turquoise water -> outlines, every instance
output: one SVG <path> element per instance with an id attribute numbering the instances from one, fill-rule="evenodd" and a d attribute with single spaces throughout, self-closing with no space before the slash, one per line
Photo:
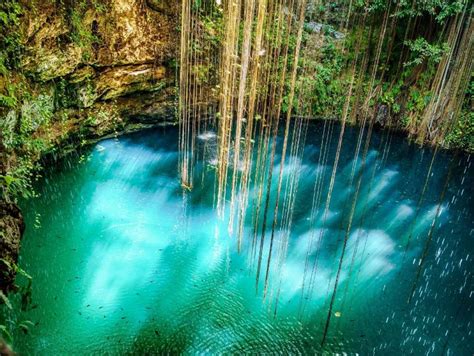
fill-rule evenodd
<path id="1" fill-rule="evenodd" d="M 423 199 L 419 202 L 433 152 L 411 144 L 395 134 L 375 132 L 364 169 L 354 159 L 357 142 L 357 129 L 346 132 L 328 217 L 323 225 L 324 203 L 319 205 L 315 224 L 310 223 L 311 202 L 316 176 L 323 173 L 322 197 L 326 198 L 339 132 L 337 125 L 332 130 L 327 162 L 319 164 L 323 126 L 319 123 L 309 127 L 303 159 L 287 160 L 286 170 L 298 169 L 300 173 L 291 234 L 284 264 L 271 263 L 268 291 L 264 298 L 262 274 L 256 291 L 256 265 L 252 255 L 252 229 L 251 212 L 245 224 L 242 251 L 238 254 L 236 236 L 229 236 L 227 224 L 221 221 L 213 208 L 214 183 L 212 134 L 203 135 L 197 142 L 206 153 L 197 165 L 195 189 L 184 194 L 178 179 L 177 129 L 171 128 L 154 129 L 100 142 L 87 152 L 71 156 L 45 174 L 37 187 L 40 197 L 23 203 L 27 226 L 19 264 L 33 276 L 32 307 L 11 317 L 18 320 L 30 320 L 36 325 L 27 333 L 15 332 L 14 347 L 21 354 L 69 355 L 74 354 L 220 353 L 265 352 L 292 353 L 331 353 L 400 355 L 405 354 L 431 354 L 470 355 L 474 352 L 473 323 L 473 173 L 471 156 L 438 152 Z M 364 175 L 343 263 L 326 342 L 321 345 L 354 189 L 349 180 L 353 170 Z M 309 266 L 317 262 L 313 285 L 302 292 L 307 252 L 310 245 Z M 439 212 L 412 300 L 407 304 L 436 212 Z M 309 243 L 311 236 L 320 236 L 322 228 L 325 233 L 320 245 Z M 451 177 L 439 210 L 440 196 L 451 168 Z M 271 226 L 270 222 L 262 258 L 266 261 Z M 274 246 L 281 249 L 283 238 L 277 233 Z M 278 177 L 279 161 L 277 156 L 273 177 Z M 276 181 L 271 192 L 275 197 Z"/>

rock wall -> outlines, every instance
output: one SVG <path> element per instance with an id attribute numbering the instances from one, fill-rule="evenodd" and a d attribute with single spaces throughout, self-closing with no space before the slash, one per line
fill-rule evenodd
<path id="1" fill-rule="evenodd" d="M 170 94 L 169 88 L 174 85 L 175 74 L 172 65 L 176 56 L 179 39 L 176 29 L 178 25 L 179 3 L 171 0 L 146 1 L 142 0 L 74 1 L 70 4 L 58 5 L 58 1 L 38 0 L 25 4 L 24 28 L 23 36 L 26 48 L 22 63 L 23 72 L 34 81 L 40 83 L 61 82 L 67 89 L 72 98 L 70 107 L 89 108 L 98 102 L 108 101 L 126 96 L 130 99 L 128 105 L 140 98 L 132 94 L 153 93 L 160 96 Z"/>

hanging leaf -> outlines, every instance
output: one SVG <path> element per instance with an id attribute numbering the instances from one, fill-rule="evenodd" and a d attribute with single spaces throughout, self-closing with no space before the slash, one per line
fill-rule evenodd
<path id="1" fill-rule="evenodd" d="M 26 271 L 21 268 L 17 266 L 16 271 L 19 274 L 30 280 L 33 278 L 26 272 Z"/>
<path id="2" fill-rule="evenodd" d="M 12 266 L 10 262 L 2 258 L 0 260 L 1 264 L 2 262 L 10 271 L 12 268 Z"/>
<path id="3" fill-rule="evenodd" d="M 1 291 L 0 292 L 0 298 L 7 307 L 7 308 L 11 310 L 13 309 L 11 304 L 7 296 Z"/>
<path id="4" fill-rule="evenodd" d="M 29 328 L 34 326 L 34 323 L 28 320 L 26 320 L 18 324 L 18 326 L 22 331 L 24 334 L 28 334 L 30 330 L 31 329 Z"/>
<path id="5" fill-rule="evenodd" d="M 5 325 L 0 325 L 0 333 L 4 336 L 7 341 L 7 342 L 12 343 L 13 339 L 11 334 L 10 333 L 7 329 Z"/>

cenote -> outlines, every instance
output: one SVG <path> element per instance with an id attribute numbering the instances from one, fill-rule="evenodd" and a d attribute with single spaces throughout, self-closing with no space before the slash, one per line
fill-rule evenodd
<path id="1" fill-rule="evenodd" d="M 472 333 L 473 205 L 473 181 L 472 158 L 468 155 L 439 150 L 433 161 L 434 149 L 420 147 L 389 131 L 374 131 L 364 164 L 353 158 L 357 147 L 358 128 L 346 128 L 330 206 L 324 220 L 324 200 L 317 206 L 315 218 L 310 218 L 316 178 L 322 176 L 321 197 L 327 196 L 340 128 L 339 124 L 316 122 L 309 125 L 302 155 L 287 157 L 283 178 L 284 191 L 292 171 L 299 171 L 287 248 L 278 228 L 273 243 L 274 258 L 270 263 L 267 289 L 264 284 L 273 215 L 270 215 L 262 251 L 262 270 L 256 285 L 256 274 L 260 233 L 255 247 L 252 216 L 255 207 L 250 203 L 244 225 L 240 250 L 235 235 L 215 210 L 215 135 L 209 131 L 198 135 L 194 188 L 189 191 L 181 187 L 178 170 L 178 130 L 173 127 L 156 128 L 101 141 L 84 153 L 68 155 L 57 167 L 46 170 L 37 185 L 39 197 L 23 203 L 26 225 L 19 265 L 32 276 L 32 305 L 25 311 L 12 312 L 10 318 L 34 322 L 27 335 L 19 331 L 13 337 L 15 350 L 21 354 L 272 353 L 406 354 L 471 354 L 474 348 Z M 342 265 L 325 343 L 321 345 L 340 259 L 355 186 L 350 180 L 353 172 L 363 178 Z M 277 148 L 273 170 L 277 177 L 281 157 Z M 273 181 L 270 200 L 273 207 L 277 187 L 277 179 Z M 259 192 L 252 182 L 249 201 Z M 278 136 L 277 147 L 281 147 L 284 137 Z"/>
<path id="2" fill-rule="evenodd" d="M 473 1 L 461 0 L 1 0 L 0 15 L 0 355 L 162 355 L 175 354 L 378 355 L 474 355 L 473 319 L 474 191 L 474 40 Z"/>

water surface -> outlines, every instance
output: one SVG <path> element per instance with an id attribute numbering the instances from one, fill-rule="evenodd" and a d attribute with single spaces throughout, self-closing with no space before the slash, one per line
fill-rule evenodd
<path id="1" fill-rule="evenodd" d="M 196 353 L 246 352 L 319 353 L 354 189 L 349 179 L 353 170 L 363 175 L 360 194 L 342 268 L 325 350 L 353 354 L 431 354 L 470 355 L 474 350 L 472 332 L 473 312 L 473 173 L 470 156 L 438 152 L 423 198 L 419 200 L 434 151 L 419 148 L 393 133 L 375 132 L 364 166 L 354 160 L 358 129 L 346 132 L 329 213 L 323 225 L 324 204 L 319 206 L 315 224 L 310 224 L 311 200 L 316 174 L 325 174 L 322 195 L 326 198 L 340 127 L 333 128 L 326 162 L 319 164 L 323 124 L 317 123 L 309 127 L 303 159 L 287 160 L 286 170 L 297 169 L 301 172 L 286 260 L 283 266 L 271 265 L 268 293 L 263 297 L 263 276 L 257 292 L 255 262 L 251 255 L 252 219 L 245 222 L 243 249 L 238 254 L 236 236 L 229 236 L 227 224 L 219 220 L 214 209 L 214 172 L 212 166 L 212 134 L 202 136 L 198 144 L 207 151 L 204 160 L 197 163 L 196 174 L 199 178 L 193 191 L 183 194 L 178 177 L 177 129 L 171 128 L 154 129 L 100 142 L 85 153 L 69 157 L 56 169 L 47 172 L 37 187 L 40 197 L 23 203 L 27 226 L 19 264 L 33 276 L 32 308 L 16 317 L 36 324 L 27 335 L 20 333 L 15 334 L 15 348 L 21 354 L 137 354 L 167 352 Z M 312 287 L 301 293 L 310 237 L 321 233 L 322 228 L 325 238 L 309 252 L 309 265 L 319 258 Z M 430 230 L 432 237 L 413 299 L 407 304 Z M 450 168 L 451 174 L 444 197 L 440 200 Z M 278 232 L 274 243 L 278 248 L 283 240 Z M 279 160 L 277 156 L 273 176 L 278 177 Z M 431 228 L 438 206 L 440 215 Z M 264 250 L 269 250 L 267 237 Z"/>

